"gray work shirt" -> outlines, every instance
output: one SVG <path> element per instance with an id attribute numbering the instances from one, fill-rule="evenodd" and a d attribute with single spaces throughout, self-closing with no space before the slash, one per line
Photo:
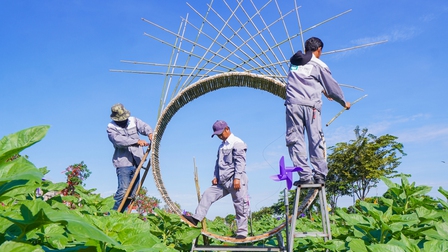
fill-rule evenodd
<path id="1" fill-rule="evenodd" d="M 217 178 L 219 184 L 223 184 L 229 180 L 233 178 L 237 179 L 241 179 L 242 174 L 247 173 L 245 172 L 246 162 L 246 157 L 247 145 L 239 138 L 232 134 L 225 140 L 221 144 L 218 150 L 214 173 L 215 178 Z"/>
<path id="2" fill-rule="evenodd" d="M 128 124 L 126 128 L 123 128 L 119 126 L 113 121 L 110 122 L 107 127 L 107 132 L 109 140 L 111 141 L 115 149 L 115 151 L 112 159 L 113 161 L 113 165 L 117 168 L 121 167 L 138 166 L 140 163 L 144 155 L 143 148 L 138 145 L 139 134 L 147 136 L 153 132 L 152 128 L 147 124 L 141 120 L 135 117 L 128 117 Z"/>
<path id="3" fill-rule="evenodd" d="M 310 61 L 304 65 L 299 66 L 293 65 L 290 66 L 290 71 L 287 78 L 286 95 L 286 99 L 285 104 L 295 104 L 309 106 L 317 109 L 321 112 L 322 102 L 322 92 L 324 89 L 328 96 L 340 104 L 345 107 L 345 101 L 343 93 L 339 85 L 333 77 L 327 65 L 322 61 L 313 55 Z"/>

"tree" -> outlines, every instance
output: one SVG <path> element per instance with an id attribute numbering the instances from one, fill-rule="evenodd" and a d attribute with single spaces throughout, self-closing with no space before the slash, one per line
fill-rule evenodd
<path id="1" fill-rule="evenodd" d="M 356 195 L 358 199 L 364 200 L 372 187 L 376 187 L 382 176 L 388 177 L 392 174 L 396 173 L 395 169 L 400 165 L 402 156 L 407 155 L 403 151 L 403 145 L 396 141 L 397 137 L 388 134 L 378 137 L 371 134 L 367 134 L 368 130 L 364 128 L 359 135 L 359 127 L 355 128 L 356 140 L 352 140 L 347 143 L 339 143 L 329 148 L 330 152 L 328 159 L 329 172 L 327 182 L 327 188 L 332 197 L 337 200 L 338 195 Z"/>

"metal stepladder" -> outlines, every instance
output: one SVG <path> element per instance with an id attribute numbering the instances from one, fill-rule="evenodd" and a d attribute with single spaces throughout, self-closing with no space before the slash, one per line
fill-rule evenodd
<path id="1" fill-rule="evenodd" d="M 135 182 L 139 176 L 141 169 L 149 154 L 151 149 L 151 144 L 147 149 L 141 161 L 136 170 L 133 178 L 130 183 L 122 200 L 117 210 L 120 213 L 126 201 L 130 200 L 130 202 L 128 206 L 128 212 L 129 214 L 132 210 L 135 200 L 144 182 L 148 172 L 150 168 L 150 159 L 147 164 L 143 169 L 145 170 L 145 171 L 143 175 L 139 181 L 138 186 L 135 193 L 135 197 L 129 197 L 134 186 Z"/>
<path id="2" fill-rule="evenodd" d="M 328 212 L 328 208 L 326 199 L 325 184 L 305 184 L 299 185 L 296 189 L 296 193 L 294 203 L 293 213 L 290 230 L 288 234 L 288 252 L 292 252 L 293 250 L 294 238 L 299 237 L 323 237 L 325 241 L 331 240 L 332 239 Z M 306 201 L 312 197 L 313 193 L 316 189 L 318 190 L 320 207 L 321 214 L 322 220 L 322 224 L 323 232 L 296 232 L 296 222 L 299 212 L 302 212 L 302 206 L 307 203 Z M 301 189 L 308 189 L 309 191 L 307 196 L 303 201 L 303 202 L 299 207 Z"/>

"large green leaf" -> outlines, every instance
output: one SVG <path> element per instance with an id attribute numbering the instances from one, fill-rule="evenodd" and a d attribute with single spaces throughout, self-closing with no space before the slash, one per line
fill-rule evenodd
<path id="1" fill-rule="evenodd" d="M 156 244 L 161 243 L 160 239 L 159 239 L 155 236 L 149 233 L 139 233 L 127 238 L 129 238 L 129 239 L 121 242 L 124 248 L 128 247 L 141 248 L 148 247 L 152 247 Z"/>
<path id="2" fill-rule="evenodd" d="M 5 252 L 26 252 L 43 252 L 46 251 L 40 247 L 42 246 L 35 246 L 25 243 L 18 242 L 12 241 L 7 241 L 0 245 L 0 251 Z"/>
<path id="3" fill-rule="evenodd" d="M 25 158 L 19 156 L 18 158 L 9 162 L 0 163 L 0 197 L 5 196 L 4 194 L 10 191 L 19 187 L 25 187 L 29 181 L 35 181 L 39 183 L 41 182 L 43 175 L 34 165 Z M 25 191 L 21 192 L 16 192 L 15 197 L 21 193 L 32 193 L 35 188 L 29 188 Z"/>
<path id="4" fill-rule="evenodd" d="M 448 251 L 448 241 L 436 240 L 430 240 L 432 241 L 425 242 L 423 246 L 422 252 L 435 252 L 444 251 Z"/>
<path id="5" fill-rule="evenodd" d="M 186 229 L 179 231 L 181 232 L 176 233 L 176 238 L 182 243 L 186 244 L 190 243 L 201 234 L 201 230 L 196 228 L 188 228 Z"/>
<path id="6" fill-rule="evenodd" d="M 60 225 L 56 224 L 49 224 L 51 225 L 46 225 L 43 229 L 41 235 L 43 240 L 46 240 L 52 247 L 57 249 L 60 250 L 65 248 L 69 241 L 64 228 Z"/>
<path id="7" fill-rule="evenodd" d="M 370 224 L 364 217 L 364 216 L 357 214 L 349 214 L 340 209 L 337 209 L 336 212 L 337 215 L 344 219 L 347 223 L 347 225 L 349 225 L 353 226 L 359 224 Z"/>
<path id="8" fill-rule="evenodd" d="M 406 252 L 404 249 L 399 246 L 390 244 L 375 244 L 373 245 L 369 245 L 368 247 L 369 251 L 374 252 Z"/>
<path id="9" fill-rule="evenodd" d="M 40 181 L 43 175 L 32 163 L 25 158 L 20 157 L 12 161 L 0 164 L 0 182 L 6 182 L 12 180 L 18 180 L 22 179 L 27 180 L 38 180 Z"/>
<path id="10" fill-rule="evenodd" d="M 4 215 L 0 215 L 20 227 L 22 231 L 22 235 L 33 229 L 42 227 L 44 225 L 52 223 L 58 223 L 67 227 L 68 231 L 75 236 L 78 241 L 87 241 L 92 240 L 99 241 L 119 246 L 117 242 L 105 234 L 100 230 L 82 218 L 75 214 L 77 211 L 63 211 L 59 210 L 57 211 L 51 208 L 46 202 L 39 200 L 25 202 L 21 207 L 22 219 L 15 219 Z"/>
<path id="11" fill-rule="evenodd" d="M 4 162 L 9 158 L 16 154 L 18 154 L 24 149 L 40 141 L 46 134 L 50 126 L 46 125 L 41 126 L 37 126 L 22 130 L 18 132 L 11 134 L 0 139 L 0 164 Z"/>
<path id="12" fill-rule="evenodd" d="M 432 229 L 421 232 L 431 239 L 439 240 L 443 240 L 448 241 L 448 223 L 444 222 L 439 222 L 434 225 L 435 229 Z"/>
<path id="13" fill-rule="evenodd" d="M 418 246 L 418 240 L 409 239 L 409 238 L 402 234 L 400 236 L 400 240 L 392 239 L 388 242 L 388 244 L 393 245 L 395 245 L 406 249 L 406 252 L 420 252 L 420 248 Z"/>
<path id="14" fill-rule="evenodd" d="M 348 245 L 351 250 L 357 252 L 366 252 L 368 251 L 364 242 L 362 239 L 352 239 L 349 243 Z"/>
<path id="15" fill-rule="evenodd" d="M 439 187 L 438 191 L 443 195 L 445 196 L 446 200 L 448 200 L 448 191 L 443 189 L 442 187 Z"/>

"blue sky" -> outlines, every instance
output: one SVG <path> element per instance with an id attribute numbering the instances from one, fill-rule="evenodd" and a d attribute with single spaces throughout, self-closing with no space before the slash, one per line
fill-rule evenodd
<path id="1" fill-rule="evenodd" d="M 121 102 L 135 115 L 152 126 L 156 125 L 160 98 L 163 92 L 164 76 L 112 72 L 111 69 L 153 71 L 149 66 L 124 64 L 120 60 L 168 63 L 171 51 L 169 47 L 144 35 L 148 33 L 172 42 L 175 38 L 140 19 L 144 18 L 177 32 L 182 17 L 189 13 L 194 21 L 194 11 L 183 1 L 81 1 L 1 1 L 0 6 L 0 82 L 2 93 L 0 116 L 0 137 L 32 126 L 51 125 L 48 135 L 40 142 L 24 152 L 37 167 L 46 166 L 51 171 L 46 177 L 55 182 L 65 181 L 63 171 L 67 166 L 84 161 L 92 172 L 86 183 L 88 188 L 97 188 L 97 192 L 105 196 L 112 195 L 116 189 L 116 176 L 111 160 L 113 149 L 105 134 L 112 104 Z M 376 136 L 387 134 L 396 135 L 407 153 L 397 171 L 413 175 L 409 180 L 419 185 L 433 186 L 430 196 L 439 197 L 438 188 L 448 189 L 448 118 L 445 104 L 448 74 L 446 61 L 448 37 L 444 24 L 448 24 L 448 3 L 442 0 L 426 1 L 375 1 L 321 0 L 317 1 L 299 1 L 302 27 L 307 28 L 347 10 L 351 12 L 303 34 L 305 38 L 319 36 L 325 43 L 324 52 L 387 39 L 387 43 L 346 52 L 324 55 L 321 59 L 326 62 L 338 82 L 363 88 L 365 92 L 343 87 L 347 100 L 353 101 L 365 94 L 369 95 L 343 114 L 324 130 L 328 146 L 354 139 L 353 129 L 358 125 Z M 218 119 L 227 120 L 233 133 L 248 143 L 247 164 L 252 211 L 276 202 L 285 185 L 268 178 L 277 173 L 279 158 L 284 155 L 287 165 L 291 165 L 284 142 L 284 108 L 282 100 L 266 92 L 243 88 L 227 88 L 200 97 L 177 112 L 165 131 L 160 150 L 160 168 L 165 187 L 173 200 L 180 203 L 182 208 L 193 212 L 196 205 L 196 195 L 193 178 L 193 159 L 198 167 L 201 190 L 206 190 L 212 178 L 214 161 L 219 140 L 210 137 L 212 123 Z M 209 217 L 233 213 L 230 197 L 216 203 L 209 212 Z M 325 100 L 321 119 L 326 123 L 342 109 L 339 104 Z M 151 195 L 161 199 L 150 173 L 145 183 Z M 205 13 L 208 1 L 197 0 L 188 2 L 199 12 Z M 369 194 L 380 195 L 387 189 L 381 184 Z M 342 198 L 339 205 L 349 205 L 352 198 Z M 293 50 L 301 49 L 300 43 L 296 42 Z M 217 5 L 222 4 L 222 0 L 214 0 Z"/>

